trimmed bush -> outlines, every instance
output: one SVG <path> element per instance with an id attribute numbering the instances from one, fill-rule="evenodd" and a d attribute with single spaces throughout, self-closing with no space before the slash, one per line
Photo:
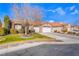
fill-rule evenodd
<path id="1" fill-rule="evenodd" d="M 66 32 L 69 34 L 75 35 L 77 33 L 73 32 Z"/>
<path id="2" fill-rule="evenodd" d="M 57 30 L 54 30 L 54 32 L 57 32 Z"/>
<path id="3" fill-rule="evenodd" d="M 78 36 L 79 36 L 79 33 L 75 34 Z"/>
<path id="4" fill-rule="evenodd" d="M 0 36 L 2 36 L 6 34 L 5 31 L 5 29 L 4 28 L 0 28 Z"/>
<path id="5" fill-rule="evenodd" d="M 67 29 L 61 31 L 65 33 L 68 32 Z"/>
<path id="6" fill-rule="evenodd" d="M 11 28 L 10 31 L 11 34 L 17 34 L 17 31 L 13 28 Z"/>

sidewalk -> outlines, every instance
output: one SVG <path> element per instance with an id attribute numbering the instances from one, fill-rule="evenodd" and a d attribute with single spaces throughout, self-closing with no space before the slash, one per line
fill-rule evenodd
<path id="1" fill-rule="evenodd" d="M 10 47 L 2 49 L 0 49 L 0 54 L 2 54 L 10 52 L 19 50 L 28 48 L 40 45 L 45 43 L 46 42 L 41 42 L 37 43 L 39 42 L 36 42 L 32 43 L 27 43 L 15 46 L 16 47 Z"/>
<path id="2" fill-rule="evenodd" d="M 34 42 L 32 43 L 27 43 L 18 45 L 14 47 L 10 47 L 2 49 L 0 49 L 0 54 L 3 54 L 15 51 L 25 49 L 37 46 L 45 44 L 79 44 L 79 42 L 74 43 L 76 42 Z"/>

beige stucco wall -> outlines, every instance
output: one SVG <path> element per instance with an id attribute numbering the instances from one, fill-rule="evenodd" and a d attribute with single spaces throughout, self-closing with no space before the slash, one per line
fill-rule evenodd
<path id="1" fill-rule="evenodd" d="M 56 30 L 60 32 L 62 32 L 60 31 L 64 28 L 62 27 L 52 27 L 52 32 L 54 32 Z"/>

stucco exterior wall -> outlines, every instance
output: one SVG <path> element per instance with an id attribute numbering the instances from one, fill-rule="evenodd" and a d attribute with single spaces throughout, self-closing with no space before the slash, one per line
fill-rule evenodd
<path id="1" fill-rule="evenodd" d="M 56 30 L 60 32 L 62 31 L 63 27 L 52 27 L 52 32 L 54 32 Z"/>

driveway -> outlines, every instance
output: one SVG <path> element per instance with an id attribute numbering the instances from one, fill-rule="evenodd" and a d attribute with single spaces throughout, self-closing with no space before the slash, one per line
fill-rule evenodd
<path id="1" fill-rule="evenodd" d="M 61 40 L 65 42 L 69 42 L 72 43 L 70 42 L 75 43 L 79 43 L 79 36 L 71 35 L 66 34 L 54 33 L 41 33 L 39 34 L 45 35 L 50 37 L 55 38 L 59 40 Z"/>
<path id="2" fill-rule="evenodd" d="M 60 44 L 44 44 L 42 45 L 41 45 L 29 48 L 16 51 L 7 53 L 6 54 L 2 54 L 2 56 L 79 56 L 79 44 L 62 44 L 64 45 Z"/>

